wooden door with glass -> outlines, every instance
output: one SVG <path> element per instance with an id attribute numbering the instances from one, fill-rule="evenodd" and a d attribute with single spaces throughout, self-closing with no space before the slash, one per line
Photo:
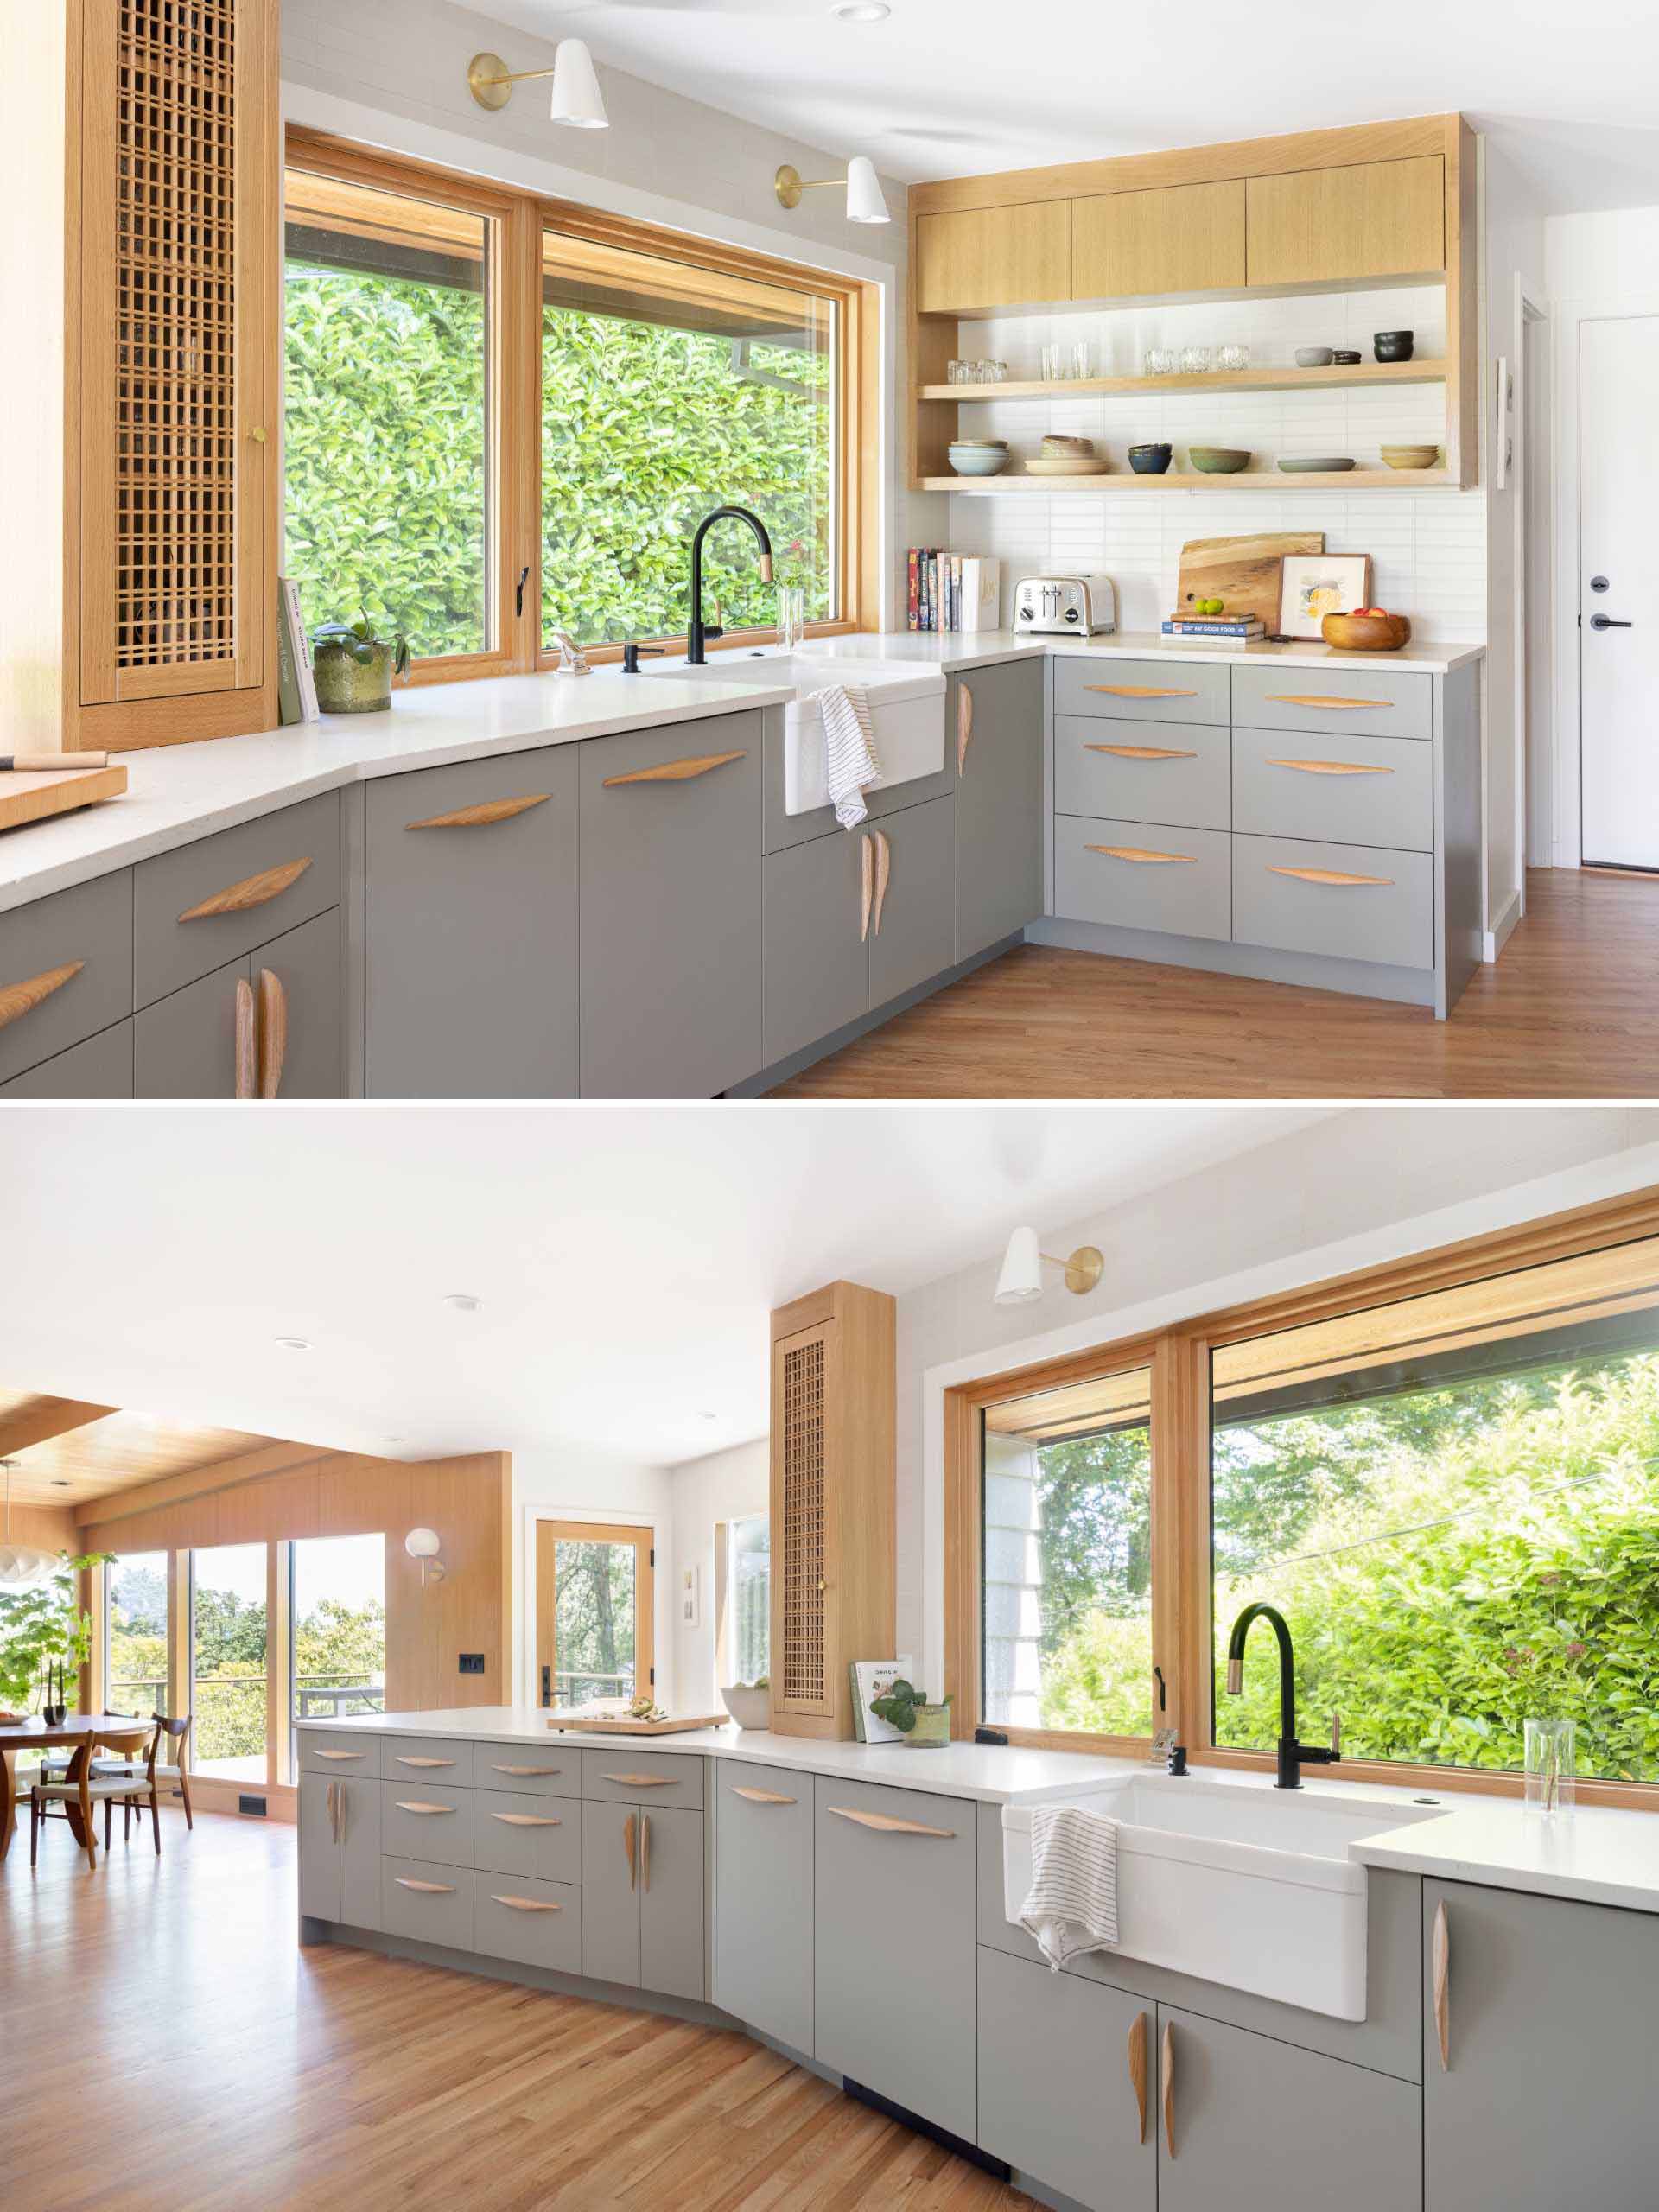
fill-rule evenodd
<path id="1" fill-rule="evenodd" d="M 591 1706 L 625 1706 L 654 1693 L 653 1635 L 653 1547 L 651 1529 L 621 1525 L 543 1521 L 537 1523 L 536 1581 L 537 1598 L 536 1695 L 543 1707 L 573 1709 Z"/>

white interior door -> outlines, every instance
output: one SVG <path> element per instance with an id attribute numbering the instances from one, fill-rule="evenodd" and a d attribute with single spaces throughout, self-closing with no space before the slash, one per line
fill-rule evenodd
<path id="1" fill-rule="evenodd" d="M 1659 315 L 1586 321 L 1580 328 L 1580 633 L 1582 847 L 1585 863 L 1659 869 L 1659 544 L 1653 523 L 1659 500 Z"/>

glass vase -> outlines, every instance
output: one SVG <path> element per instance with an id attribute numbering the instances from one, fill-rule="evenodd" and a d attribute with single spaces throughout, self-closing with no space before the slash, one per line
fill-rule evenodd
<path id="1" fill-rule="evenodd" d="M 1574 1802 L 1574 1722 L 1570 1719 L 1528 1719 L 1525 1723 L 1525 1802 L 1528 1810 L 1552 1818 L 1571 1813 Z"/>

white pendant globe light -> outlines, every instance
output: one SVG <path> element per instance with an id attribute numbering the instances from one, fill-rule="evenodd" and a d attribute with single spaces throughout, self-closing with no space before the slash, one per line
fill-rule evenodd
<path id="1" fill-rule="evenodd" d="M 851 222 L 867 225 L 886 225 L 891 219 L 873 162 L 866 156 L 855 156 L 849 163 L 847 182 L 847 218 Z"/>
<path id="2" fill-rule="evenodd" d="M 441 1540 L 436 1532 L 428 1527 L 418 1527 L 407 1533 L 404 1543 L 405 1553 L 419 1563 L 423 1589 L 426 1587 L 429 1580 L 441 1581 L 444 1579 L 446 1571 L 441 1558 Z"/>
<path id="3" fill-rule="evenodd" d="M 582 129 L 607 129 L 609 122 L 588 46 L 581 39 L 565 38 L 557 47 L 552 84 L 550 117 L 553 123 Z"/>
<path id="4" fill-rule="evenodd" d="M 49 1580 L 60 1565 L 58 1555 L 35 1548 L 16 1544 L 11 1541 L 10 1520 L 12 1461 L 3 1463 L 5 1473 L 5 1520 L 3 1537 L 0 1537 L 0 1586 L 20 1587 L 35 1586 Z"/>

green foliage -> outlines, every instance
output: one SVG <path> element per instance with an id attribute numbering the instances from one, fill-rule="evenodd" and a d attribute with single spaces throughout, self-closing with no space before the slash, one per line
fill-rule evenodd
<path id="1" fill-rule="evenodd" d="M 400 630 L 383 635 L 378 626 L 366 615 L 353 623 L 331 622 L 317 626 L 311 633 L 311 640 L 318 662 L 331 655 L 350 659 L 362 667 L 372 666 L 378 652 L 391 652 L 393 672 L 400 677 L 407 675 L 410 660 L 410 642 Z"/>
<path id="2" fill-rule="evenodd" d="M 72 1707 L 76 1701 L 73 1679 L 90 1655 L 93 1624 L 91 1614 L 80 1611 L 76 1603 L 77 1571 L 103 1561 L 106 1554 L 61 1555 L 60 1565 L 48 1581 L 15 1589 L 0 1589 L 0 1705 L 11 1711 L 33 1711 L 41 1700 L 41 1677 L 48 1665 L 63 1664 L 70 1681 L 66 1694 Z"/>
<path id="3" fill-rule="evenodd" d="M 1151 1707 L 1151 1460 L 1149 1428 L 1141 1425 L 1044 1447 L 1038 1452 L 1040 1584 L 1041 1723 L 1045 1727 L 1098 1729 L 1134 1735 L 1147 1732 Z"/>
<path id="4" fill-rule="evenodd" d="M 923 1709 L 935 1709 L 925 1691 L 916 1688 L 900 1676 L 894 1680 L 888 1690 L 870 1700 L 870 1710 L 904 1734 L 910 1734 L 916 1726 L 918 1712 Z M 943 1701 L 943 1707 L 949 1707 L 952 1700 L 948 1694 Z"/>

